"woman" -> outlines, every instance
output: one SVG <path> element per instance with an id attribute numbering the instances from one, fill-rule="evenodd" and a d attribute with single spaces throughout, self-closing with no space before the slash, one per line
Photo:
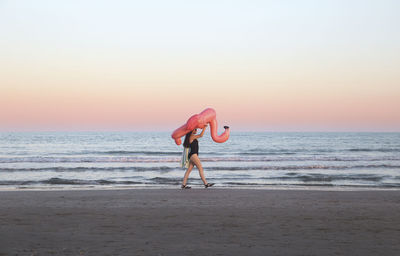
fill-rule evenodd
<path id="1" fill-rule="evenodd" d="M 202 137 L 207 127 L 207 124 L 203 129 L 200 135 L 196 135 L 197 129 L 195 129 L 192 131 L 186 134 L 183 146 L 187 148 L 189 148 L 189 153 L 188 157 L 189 161 L 189 166 L 186 172 L 185 173 L 183 181 L 181 188 L 184 189 L 189 189 L 192 187 L 186 186 L 189 175 L 195 165 L 198 168 L 200 176 L 204 184 L 205 188 L 206 188 L 210 187 L 214 185 L 214 183 L 207 183 L 207 182 L 204 176 L 204 172 L 202 166 L 202 165 L 198 156 L 198 141 L 197 139 Z"/>

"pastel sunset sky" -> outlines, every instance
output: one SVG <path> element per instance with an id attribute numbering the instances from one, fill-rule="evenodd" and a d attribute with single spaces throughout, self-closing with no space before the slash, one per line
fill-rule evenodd
<path id="1" fill-rule="evenodd" d="M 192 115 L 208 107 L 216 109 L 220 128 L 225 124 L 238 131 L 400 131 L 400 1 L 360 1 L 356 0 L 314 1 L 182 1 L 173 0 L 167 1 L 22 1 L 0 0 L 0 131 L 93 131 L 111 130 L 142 131 L 170 131 L 180 126 Z"/>

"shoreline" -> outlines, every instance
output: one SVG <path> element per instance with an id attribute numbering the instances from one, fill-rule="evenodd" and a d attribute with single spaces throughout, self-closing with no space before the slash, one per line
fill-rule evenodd
<path id="1" fill-rule="evenodd" d="M 125 190 L 95 190 L 27 191 L 4 191 L 0 193 L 0 233 L 2 231 L 0 255 L 191 255 L 390 255 L 400 255 L 400 191 L 334 191 L 223 189 L 127 189 Z"/>
<path id="2" fill-rule="evenodd" d="M 274 190 L 283 191 L 321 191 L 344 192 L 352 192 L 375 191 L 400 191 L 400 187 L 370 187 L 338 186 L 247 186 L 223 187 L 213 186 L 210 190 L 267 190 L 276 191 Z M 125 190 L 181 190 L 179 185 L 174 186 L 168 185 L 164 186 L 160 185 L 150 186 L 106 186 L 103 185 L 99 186 L 90 186 L 68 187 L 55 186 L 49 187 L 44 186 L 32 187 L 0 188 L 0 192 L 23 191 L 102 191 Z M 205 188 L 201 185 L 193 184 L 189 186 L 192 186 L 191 190 L 201 190 Z"/>

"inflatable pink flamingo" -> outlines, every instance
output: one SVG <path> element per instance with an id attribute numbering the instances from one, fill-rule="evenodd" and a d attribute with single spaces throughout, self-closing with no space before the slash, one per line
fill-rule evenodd
<path id="1" fill-rule="evenodd" d="M 221 135 L 217 135 L 217 125 L 216 114 L 215 110 L 211 108 L 207 108 L 199 114 L 194 115 L 190 117 L 186 123 L 174 131 L 171 136 L 175 141 L 176 144 L 179 145 L 181 144 L 181 137 L 185 136 L 189 132 L 197 128 L 203 129 L 208 122 L 210 124 L 211 136 L 214 141 L 218 143 L 222 143 L 228 140 L 230 131 L 228 126 L 224 126 L 225 130 Z"/>

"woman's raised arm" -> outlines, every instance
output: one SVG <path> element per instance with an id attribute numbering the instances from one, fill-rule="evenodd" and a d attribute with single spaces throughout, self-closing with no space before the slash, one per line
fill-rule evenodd
<path id="1" fill-rule="evenodd" d="M 202 132 L 198 135 L 194 135 L 194 139 L 200 138 L 204 135 L 205 131 L 208 126 L 209 125 L 205 125 L 205 126 L 202 130 Z"/>

